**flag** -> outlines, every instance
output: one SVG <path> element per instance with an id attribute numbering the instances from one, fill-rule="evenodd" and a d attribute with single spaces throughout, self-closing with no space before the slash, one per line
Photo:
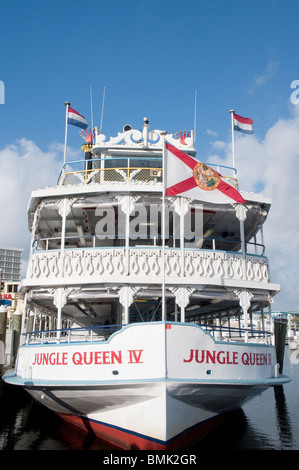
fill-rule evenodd
<path id="1" fill-rule="evenodd" d="M 238 115 L 234 113 L 233 115 L 234 123 L 234 130 L 249 134 L 252 134 L 253 132 L 252 128 L 253 120 L 249 118 L 245 118 Z"/>
<path id="2" fill-rule="evenodd" d="M 165 147 L 165 165 L 166 169 L 165 192 L 165 196 L 175 196 L 179 195 L 202 201 L 218 204 L 237 203 L 246 203 L 239 192 L 232 186 L 224 181 L 220 174 L 207 165 L 196 160 L 172 145 L 166 142 Z"/>
<path id="3" fill-rule="evenodd" d="M 74 125 L 83 129 L 86 129 L 88 126 L 86 119 L 76 111 L 73 109 L 69 107 L 68 110 L 68 124 Z"/>

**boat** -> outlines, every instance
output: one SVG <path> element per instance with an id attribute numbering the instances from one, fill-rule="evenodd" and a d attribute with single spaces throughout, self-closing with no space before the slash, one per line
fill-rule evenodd
<path id="1" fill-rule="evenodd" d="M 272 332 L 263 328 L 263 321 L 271 317 L 271 302 L 281 286 L 272 282 L 263 237 L 263 227 L 271 206 L 271 200 L 263 195 L 239 190 L 236 169 L 197 161 L 193 131 L 172 133 L 150 128 L 148 119 L 144 118 L 142 131 L 127 125 L 114 137 L 107 138 L 99 129 L 83 131 L 82 160 L 64 162 L 56 185 L 33 191 L 28 206 L 28 222 L 31 235 L 31 248 L 27 274 L 19 289 L 25 304 L 22 326 L 22 339 L 15 367 L 2 377 L 7 384 L 23 387 L 34 399 L 74 425 L 94 434 L 120 449 L 147 450 L 187 449 L 192 446 L 232 411 L 270 387 L 287 383 L 289 378 L 280 373 Z M 241 202 L 216 203 L 187 192 L 184 196 L 165 191 L 166 171 L 166 148 L 194 165 L 195 188 L 206 185 L 205 194 L 212 194 L 215 181 L 241 196 Z M 259 328 L 253 329 L 252 314 L 259 318 Z"/>

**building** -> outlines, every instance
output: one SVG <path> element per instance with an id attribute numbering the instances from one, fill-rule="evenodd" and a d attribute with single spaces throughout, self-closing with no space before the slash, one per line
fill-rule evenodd
<path id="1" fill-rule="evenodd" d="M 22 255 L 23 249 L 17 248 L 0 246 L 0 261 L 1 279 L 2 283 L 5 282 L 19 282 L 20 280 L 21 269 Z"/>
<path id="2" fill-rule="evenodd" d="M 23 249 L 11 247 L 0 246 L 0 305 L 5 305 L 7 308 L 7 314 L 8 324 L 11 321 L 13 313 L 17 310 L 23 311 L 23 301 L 18 294 L 18 288 L 20 280 L 22 257 Z"/>

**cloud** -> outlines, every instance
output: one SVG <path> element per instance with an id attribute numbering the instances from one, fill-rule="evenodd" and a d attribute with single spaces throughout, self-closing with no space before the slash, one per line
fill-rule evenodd
<path id="1" fill-rule="evenodd" d="M 259 139 L 255 134 L 247 136 L 235 132 L 235 160 L 238 173 L 238 180 L 240 189 L 261 193 L 272 199 L 272 204 L 267 221 L 264 226 L 264 236 L 266 247 L 266 255 L 270 261 L 271 282 L 281 283 L 281 293 L 274 297 L 273 309 L 292 310 L 299 310 L 299 304 L 297 292 L 299 280 L 299 219 L 298 215 L 299 201 L 298 181 L 299 171 L 299 117 L 296 109 L 292 117 L 284 120 L 280 119 L 269 129 L 263 139 Z M 213 155 L 213 162 L 225 165 L 232 166 L 232 159 L 231 146 L 228 142 L 224 159 Z M 212 164 L 212 159 L 208 159 Z"/>
<path id="2" fill-rule="evenodd" d="M 213 137 L 217 137 L 218 136 L 217 132 L 213 131 L 214 130 L 207 129 L 206 132 L 207 134 Z"/>
<path id="3" fill-rule="evenodd" d="M 264 71 L 260 74 L 255 76 L 254 79 L 254 83 L 251 87 L 249 91 L 249 93 L 253 93 L 258 87 L 266 85 L 274 76 L 276 76 L 279 66 L 279 62 L 275 60 L 270 60 L 267 65 Z"/>
<path id="4" fill-rule="evenodd" d="M 31 192 L 37 189 L 52 185 L 56 185 L 58 176 L 61 169 L 63 156 L 63 144 L 56 143 L 51 145 L 48 151 L 44 152 L 32 141 L 23 138 L 19 140 L 14 144 L 7 146 L 0 151 L 0 186 L 1 218 L 0 245 L 16 247 L 24 249 L 23 256 L 22 276 L 25 275 L 29 253 L 30 235 L 27 219 L 27 208 Z M 73 151 L 68 148 L 68 154 L 72 157 Z"/>

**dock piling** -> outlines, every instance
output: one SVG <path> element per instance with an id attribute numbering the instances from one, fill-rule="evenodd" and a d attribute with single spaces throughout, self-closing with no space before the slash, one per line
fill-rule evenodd
<path id="1" fill-rule="evenodd" d="M 282 316 L 277 316 L 274 320 L 274 327 L 275 345 L 276 349 L 277 361 L 279 365 L 279 373 L 282 374 L 283 370 L 283 366 L 285 347 L 286 334 L 287 326 L 287 318 L 286 318 Z"/>
<path id="2" fill-rule="evenodd" d="M 22 313 L 20 310 L 16 310 L 13 315 L 12 328 L 13 333 L 12 342 L 12 364 L 14 367 L 16 360 L 20 343 L 20 339 L 22 322 Z"/>

